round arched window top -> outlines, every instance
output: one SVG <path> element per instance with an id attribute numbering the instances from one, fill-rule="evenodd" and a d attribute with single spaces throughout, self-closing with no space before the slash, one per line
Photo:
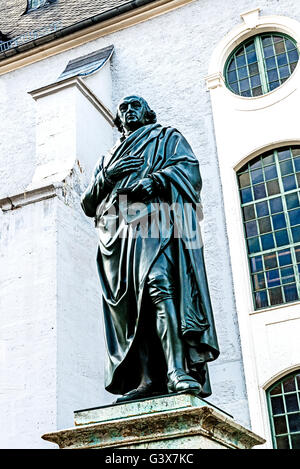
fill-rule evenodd
<path id="1" fill-rule="evenodd" d="M 272 385 L 266 392 L 267 393 L 267 397 L 273 442 L 275 449 L 300 449 L 300 370 L 286 376 Z"/>
<path id="2" fill-rule="evenodd" d="M 252 37 L 237 47 L 226 62 L 224 74 L 225 74 L 227 87 L 234 93 L 244 97 L 256 97 L 267 93 L 275 89 L 284 83 L 294 71 L 299 59 L 299 55 L 296 43 L 292 38 L 284 34 L 275 33 L 264 33 Z"/>

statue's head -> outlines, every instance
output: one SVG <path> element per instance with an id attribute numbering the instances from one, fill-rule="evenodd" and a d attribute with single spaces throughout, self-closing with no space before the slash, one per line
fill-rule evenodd
<path id="1" fill-rule="evenodd" d="M 133 131 L 144 125 L 152 124 L 156 122 L 156 116 L 155 111 L 151 110 L 146 100 L 141 97 L 135 96 L 129 96 L 123 98 L 118 105 L 117 114 L 114 122 L 120 132 L 124 133 Z"/>

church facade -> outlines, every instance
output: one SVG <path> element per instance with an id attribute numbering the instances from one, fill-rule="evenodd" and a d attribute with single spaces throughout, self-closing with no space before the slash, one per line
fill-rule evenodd
<path id="1" fill-rule="evenodd" d="M 17 0 L 0 8 L 0 107 L 3 118 L 0 140 L 0 312 L 0 415 L 5 423 L 0 432 L 0 448 L 50 448 L 55 446 L 41 439 L 41 434 L 73 426 L 73 410 L 109 404 L 115 398 L 104 390 L 103 375 L 105 353 L 99 284 L 96 266 L 97 238 L 92 221 L 85 217 L 80 206 L 80 198 L 88 183 L 98 158 L 110 148 L 119 136 L 113 121 L 117 104 L 124 95 L 142 95 L 157 114 L 159 124 L 175 127 L 187 138 L 200 162 L 204 218 L 201 223 L 208 280 L 221 355 L 209 368 L 213 393 L 207 400 L 234 417 L 236 421 L 266 439 L 265 448 L 300 449 L 300 349 L 298 342 L 300 326 L 300 142 L 298 119 L 300 92 L 299 48 L 300 44 L 300 8 L 296 0 L 262 0 L 256 5 L 249 0 L 227 2 L 202 0 L 98 0 L 89 5 L 85 1 L 63 0 Z"/>

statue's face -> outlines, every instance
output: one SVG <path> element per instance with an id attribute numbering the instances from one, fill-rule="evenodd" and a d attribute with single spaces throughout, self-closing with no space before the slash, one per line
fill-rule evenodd
<path id="1" fill-rule="evenodd" d="M 120 103 L 118 107 L 118 114 L 121 121 L 125 130 L 130 131 L 136 130 L 138 128 L 146 124 L 145 113 L 146 113 L 146 109 L 145 105 L 141 99 L 135 96 L 131 96 L 123 99 Z"/>

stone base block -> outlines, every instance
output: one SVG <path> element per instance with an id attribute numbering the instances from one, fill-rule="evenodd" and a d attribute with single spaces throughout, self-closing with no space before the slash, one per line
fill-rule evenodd
<path id="1" fill-rule="evenodd" d="M 253 446 L 263 444 L 265 440 L 234 421 L 232 417 L 203 400 L 187 393 L 164 396 L 91 409 L 75 411 L 75 427 L 43 435 L 43 439 L 57 443 L 61 449 L 99 449 L 104 448 L 139 449 L 251 449 Z"/>

